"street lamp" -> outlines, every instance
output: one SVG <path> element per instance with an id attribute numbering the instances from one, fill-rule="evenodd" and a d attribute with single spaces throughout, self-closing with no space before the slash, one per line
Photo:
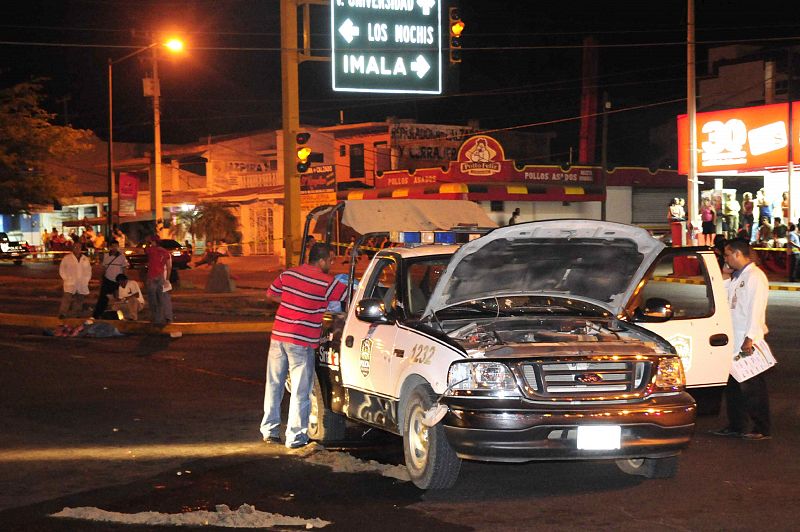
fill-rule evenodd
<path id="1" fill-rule="evenodd" d="M 154 114 L 154 166 L 153 177 L 150 181 L 151 207 L 157 220 L 162 214 L 161 187 L 161 149 L 160 126 L 160 86 L 157 67 L 157 49 L 161 42 L 154 42 L 149 45 L 136 50 L 122 57 L 113 60 L 109 58 L 107 62 L 108 80 L 108 113 L 109 127 L 107 157 L 108 177 L 107 232 L 110 240 L 111 235 L 114 185 L 113 134 L 113 65 L 126 60 L 148 50 L 153 50 L 153 77 L 152 90 Z M 173 53 L 183 52 L 184 46 L 183 41 L 177 38 L 172 38 L 162 44 Z"/>

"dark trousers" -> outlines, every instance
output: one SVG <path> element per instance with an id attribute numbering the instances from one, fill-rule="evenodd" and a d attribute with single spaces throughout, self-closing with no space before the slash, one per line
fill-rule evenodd
<path id="1" fill-rule="evenodd" d="M 768 436 L 771 432 L 769 401 L 766 381 L 763 373 L 739 383 L 730 375 L 725 391 L 728 420 L 728 427 L 738 432 L 748 432 L 748 425 L 751 420 L 753 425 L 752 430 Z"/>
<path id="2" fill-rule="evenodd" d="M 110 280 L 103 276 L 101 284 L 99 297 L 94 309 L 93 316 L 96 319 L 100 319 L 105 311 L 108 307 L 108 295 L 115 294 L 119 287 L 118 283 Z"/>
<path id="3" fill-rule="evenodd" d="M 793 282 L 800 279 L 800 253 L 791 253 L 790 259 L 789 274 L 789 281 Z"/>

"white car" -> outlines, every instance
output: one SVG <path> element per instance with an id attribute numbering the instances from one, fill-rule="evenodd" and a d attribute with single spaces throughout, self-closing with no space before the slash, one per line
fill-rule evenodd
<path id="1" fill-rule="evenodd" d="M 320 348 L 312 409 L 311 437 L 326 442 L 342 437 L 346 418 L 403 436 L 405 461 L 413 482 L 422 489 L 448 488 L 456 481 L 462 459 L 513 462 L 536 460 L 614 460 L 624 472 L 654 478 L 671 477 L 677 472 L 678 453 L 690 443 L 696 415 L 695 399 L 686 391 L 687 374 L 704 388 L 721 389 L 727 379 L 731 358 L 726 343 L 731 334 L 721 275 L 712 252 L 696 249 L 667 249 L 640 228 L 590 220 L 556 220 L 503 227 L 467 244 L 386 249 L 377 253 L 362 278 L 346 313 L 328 316 L 326 340 Z M 688 271 L 696 284 L 665 283 L 671 273 Z M 680 339 L 680 351 L 663 336 Z M 677 288 L 678 304 L 665 299 Z"/>

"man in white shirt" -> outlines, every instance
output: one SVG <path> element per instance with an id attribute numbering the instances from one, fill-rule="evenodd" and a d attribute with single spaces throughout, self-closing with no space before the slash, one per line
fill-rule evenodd
<path id="1" fill-rule="evenodd" d="M 115 278 L 119 288 L 115 299 L 111 304 L 112 310 L 118 311 L 122 311 L 124 319 L 133 320 L 138 320 L 138 313 L 143 309 L 145 301 L 137 281 L 129 280 L 125 274 L 120 274 Z"/>
<path id="2" fill-rule="evenodd" d="M 726 244 L 724 254 L 725 262 L 733 271 L 730 279 L 725 280 L 733 324 L 732 357 L 741 354 L 745 356 L 752 354 L 754 349 L 754 343 L 763 340 L 768 331 L 766 323 L 766 310 L 769 293 L 768 279 L 762 270 L 750 260 L 750 243 L 740 239 L 733 239 Z M 725 390 L 728 421 L 727 426 L 712 433 L 720 436 L 739 437 L 750 440 L 769 440 L 771 428 L 769 403 L 766 383 L 763 372 L 740 383 L 730 376 Z M 752 421 L 752 430 L 748 431 L 747 425 Z"/>
<path id="3" fill-rule="evenodd" d="M 85 296 L 89 294 L 89 283 L 92 271 L 89 259 L 82 254 L 82 247 L 80 242 L 75 242 L 72 247 L 72 251 L 64 256 L 60 264 L 59 273 L 63 281 L 63 295 L 59 310 L 59 318 L 78 315 L 82 312 Z"/>
<path id="4" fill-rule="evenodd" d="M 119 286 L 116 280 L 120 274 L 124 274 L 129 265 L 128 261 L 124 254 L 120 252 L 118 241 L 112 239 L 109 243 L 110 248 L 109 252 L 105 255 L 102 262 L 103 270 L 103 274 L 101 280 L 100 293 L 93 314 L 94 319 L 100 319 L 108 306 L 108 300 L 109 296 L 114 296 Z"/>

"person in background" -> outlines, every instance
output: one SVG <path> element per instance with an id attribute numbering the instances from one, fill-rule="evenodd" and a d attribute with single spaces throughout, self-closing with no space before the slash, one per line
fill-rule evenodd
<path id="1" fill-rule="evenodd" d="M 59 318 L 78 316 L 82 312 L 85 296 L 89 294 L 89 283 L 92 272 L 90 261 L 82 252 L 81 242 L 73 242 L 71 253 L 67 253 L 61 261 L 58 273 L 63 281 L 63 294 L 59 309 Z"/>
<path id="2" fill-rule="evenodd" d="M 123 318 L 127 320 L 138 320 L 138 314 L 144 307 L 145 301 L 138 283 L 133 280 L 129 280 L 125 274 L 119 274 L 116 279 L 119 288 L 111 305 L 112 310 L 123 312 Z"/>
<path id="3" fill-rule="evenodd" d="M 748 356 L 753 353 L 754 343 L 763 340 L 768 330 L 766 323 L 766 311 L 769 293 L 769 283 L 763 271 L 751 261 L 750 255 L 751 249 L 749 243 L 737 239 L 727 243 L 724 254 L 726 263 L 732 271 L 730 278 L 725 280 L 732 317 L 734 335 L 731 356 Z M 719 436 L 743 438 L 750 440 L 765 440 L 771 438 L 771 426 L 768 393 L 764 372 L 740 383 L 730 375 L 725 391 L 728 421 L 726 426 L 711 433 Z M 748 425 L 752 421 L 752 430 L 748 430 Z"/>
<path id="4" fill-rule="evenodd" d="M 741 221 L 740 226 L 748 225 L 751 227 L 753 227 L 755 219 L 754 218 L 754 212 L 755 202 L 754 204 L 752 193 L 748 192 L 743 193 L 743 199 L 741 207 Z"/>
<path id="5" fill-rule="evenodd" d="M 267 294 L 268 299 L 278 304 L 268 352 L 264 401 L 264 414 L 259 428 L 263 439 L 266 443 L 280 443 L 281 406 L 287 374 L 291 381 L 291 396 L 285 436 L 285 446 L 291 448 L 303 447 L 309 443 L 308 430 L 310 407 L 310 395 L 313 382 L 315 350 L 319 344 L 323 315 L 330 302 L 344 299 L 346 287 L 329 274 L 332 259 L 330 247 L 319 242 L 310 249 L 308 263 L 287 270 L 280 274 L 268 289 Z"/>
<path id="6" fill-rule="evenodd" d="M 118 276 L 124 274 L 129 264 L 124 254 L 119 251 L 119 243 L 115 240 L 111 240 L 109 253 L 104 256 L 102 261 L 103 273 L 101 280 L 100 293 L 93 314 L 94 319 L 100 319 L 108 306 L 109 296 L 114 296 L 118 290 L 119 287 L 116 280 Z"/>
<path id="7" fill-rule="evenodd" d="M 50 234 L 46 228 L 45 228 L 41 236 L 42 247 L 44 251 L 49 251 L 50 249 Z"/>
<path id="8" fill-rule="evenodd" d="M 668 207 L 668 222 L 678 222 L 685 221 L 685 213 L 680 205 L 680 201 L 679 198 L 673 198 L 670 203 Z"/>
<path id="9" fill-rule="evenodd" d="M 772 204 L 766 196 L 765 189 L 761 188 L 757 193 L 756 202 L 759 212 L 759 219 L 766 217 L 768 221 L 773 219 L 772 213 L 773 209 Z"/>
<path id="10" fill-rule="evenodd" d="M 126 246 L 126 236 L 119 227 L 120 226 L 115 225 L 112 232 L 112 236 L 119 244 L 120 249 L 124 250 Z"/>
<path id="11" fill-rule="evenodd" d="M 84 249 L 87 253 L 90 258 L 94 255 L 94 242 L 95 234 L 93 228 L 90 226 L 86 226 L 83 233 L 81 234 L 80 239 Z"/>
<path id="12" fill-rule="evenodd" d="M 97 233 L 94 237 L 92 241 L 92 246 L 95 251 L 101 252 L 105 249 L 106 243 L 104 235 L 101 233 Z"/>
<path id="13" fill-rule="evenodd" d="M 716 213 L 709 198 L 705 198 L 702 202 L 699 212 L 702 225 L 702 232 L 699 238 L 698 245 L 704 246 L 712 246 L 715 233 L 716 233 Z"/>
<path id="14" fill-rule="evenodd" d="M 148 244 L 145 250 L 147 257 L 147 275 L 146 286 L 152 321 L 155 325 L 162 326 L 172 321 L 173 317 L 171 298 L 170 293 L 171 287 L 168 283 L 172 265 L 171 255 L 168 250 L 160 245 L 157 236 L 151 235 L 147 238 Z"/>
<path id="15" fill-rule="evenodd" d="M 714 236 L 713 248 L 716 257 L 721 270 L 724 268 L 725 261 L 724 256 L 724 250 L 726 243 L 726 239 L 722 234 L 718 234 Z"/>
<path id="16" fill-rule="evenodd" d="M 757 234 L 755 239 L 756 245 L 763 247 L 770 247 L 772 242 L 773 227 L 769 222 L 769 218 L 763 217 L 761 219 L 761 223 L 758 228 Z"/>
<path id="17" fill-rule="evenodd" d="M 520 222 L 518 219 L 520 215 L 520 208 L 516 208 L 513 212 L 508 222 L 508 225 L 514 225 Z"/>
<path id="18" fill-rule="evenodd" d="M 787 242 L 788 227 L 783 223 L 781 217 L 776 217 L 774 220 L 774 225 L 772 233 L 773 243 L 773 247 L 782 247 L 786 246 Z"/>
<path id="19" fill-rule="evenodd" d="M 788 230 L 788 240 L 787 245 L 790 255 L 789 278 L 789 282 L 796 282 L 800 277 L 800 226 L 790 223 Z"/>
<path id="20" fill-rule="evenodd" d="M 781 206 L 783 219 L 788 221 L 790 220 L 789 205 L 789 195 L 788 191 L 784 191 L 782 194 Z"/>

